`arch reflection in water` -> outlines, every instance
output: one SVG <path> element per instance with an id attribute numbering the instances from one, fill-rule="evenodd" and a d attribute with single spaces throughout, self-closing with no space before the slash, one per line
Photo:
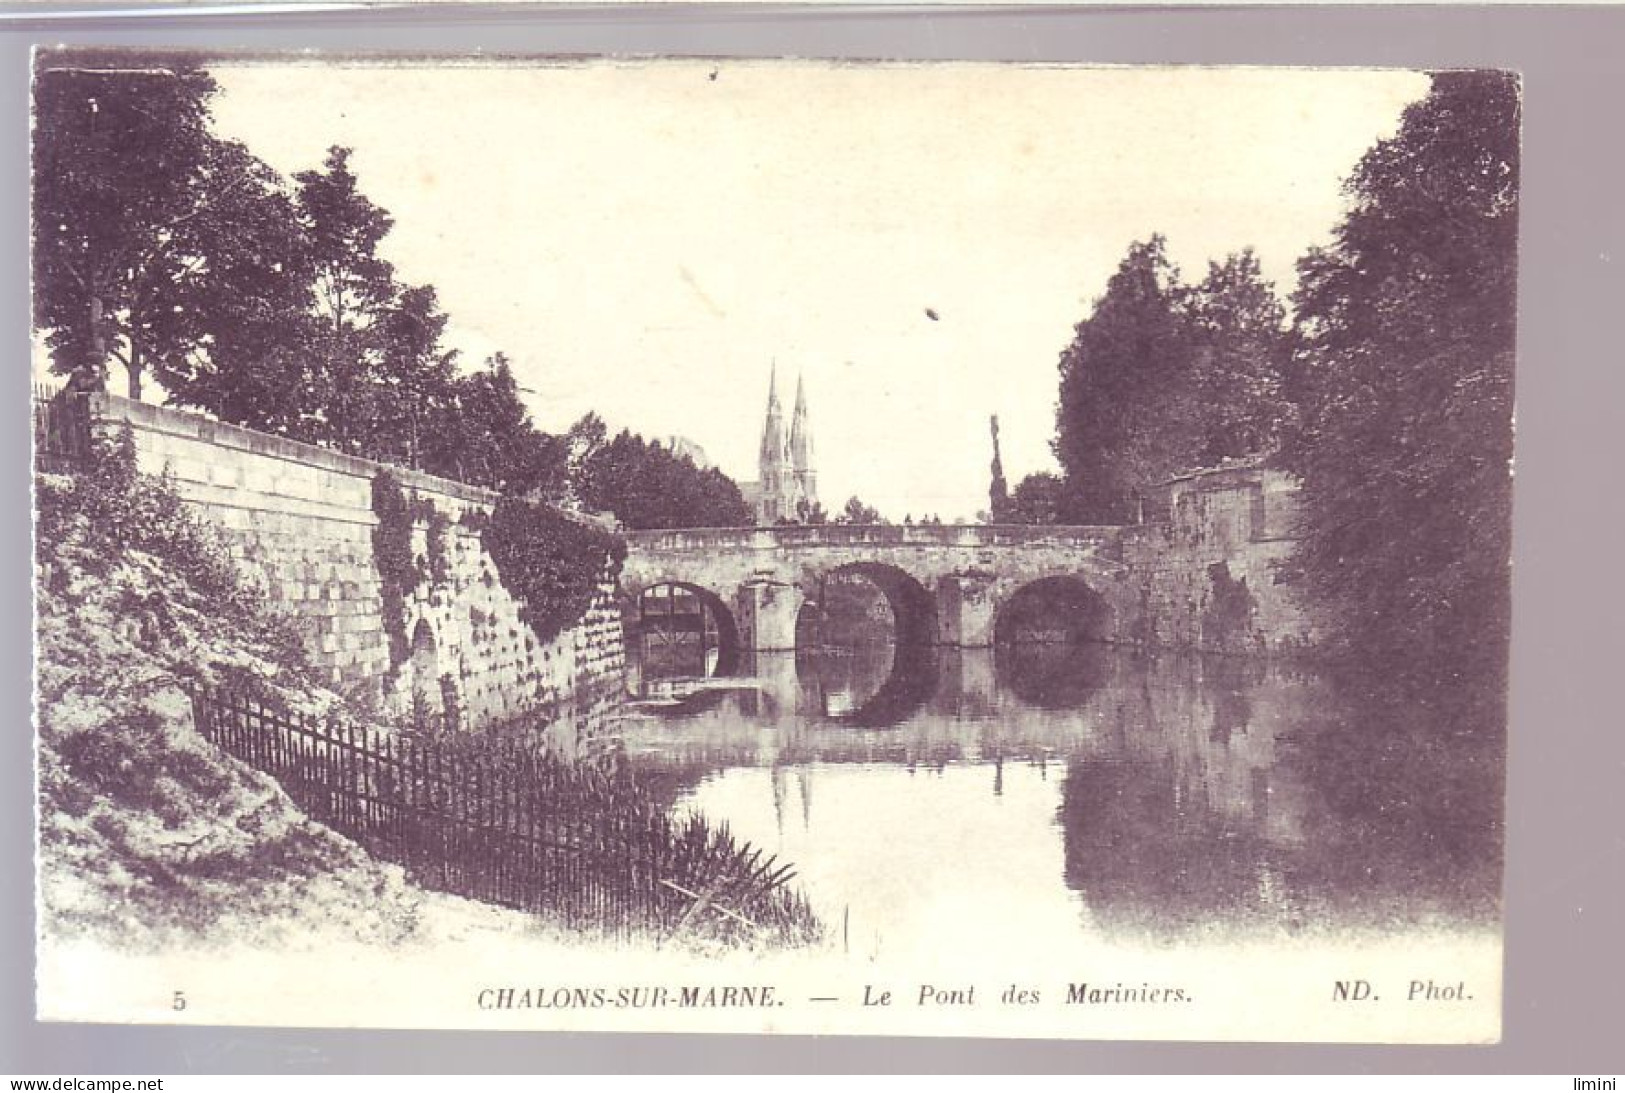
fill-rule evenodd
<path id="1" fill-rule="evenodd" d="M 996 673 L 1003 685 L 1022 702 L 1040 709 L 1072 709 L 1081 707 L 1107 680 L 1115 659 L 1125 657 L 1123 652 L 1099 643 L 1077 644 L 1030 644 L 998 646 L 994 651 Z"/>
<path id="2" fill-rule="evenodd" d="M 815 712 L 821 719 L 866 728 L 885 728 L 900 725 L 920 711 L 936 693 L 940 675 L 940 654 L 936 648 L 923 645 L 901 645 L 885 650 L 856 650 L 820 649 L 797 652 L 795 660 L 800 696 L 799 709 Z"/>

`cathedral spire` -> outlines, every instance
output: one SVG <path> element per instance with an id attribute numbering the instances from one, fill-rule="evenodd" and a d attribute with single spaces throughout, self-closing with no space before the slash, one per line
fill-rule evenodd
<path id="1" fill-rule="evenodd" d="M 816 472 L 813 463 L 813 442 L 803 380 L 798 373 L 796 396 L 789 441 L 792 473 L 794 481 L 794 505 L 798 516 L 811 511 L 817 504 Z"/>
<path id="2" fill-rule="evenodd" d="M 811 470 L 812 454 L 812 440 L 803 380 L 798 373 L 795 402 L 790 433 L 790 446 L 793 469 L 799 474 L 805 473 Z"/>
<path id="3" fill-rule="evenodd" d="M 770 384 L 759 458 L 759 465 L 762 483 L 766 486 L 777 481 L 785 460 L 786 444 L 782 412 L 776 389 L 776 362 L 770 375 Z"/>

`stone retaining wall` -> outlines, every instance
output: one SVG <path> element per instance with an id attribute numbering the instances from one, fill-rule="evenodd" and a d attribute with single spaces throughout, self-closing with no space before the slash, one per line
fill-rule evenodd
<path id="1" fill-rule="evenodd" d="M 1230 653 L 1287 652 L 1309 648 L 1318 639 L 1311 615 L 1283 579 L 1290 560 L 1297 513 L 1297 485 L 1284 473 L 1249 465 L 1197 472 L 1169 483 L 1158 501 L 1157 522 L 1125 530 L 1123 550 L 1132 602 L 1118 603 L 1118 640 L 1147 646 Z"/>
<path id="2" fill-rule="evenodd" d="M 130 423 L 142 471 L 170 475 L 178 492 L 219 528 L 231 552 L 277 606 L 304 624 L 312 659 L 334 688 L 405 711 L 417 701 L 436 711 L 455 707 L 464 726 L 476 727 L 531 713 L 560 721 L 560 734 L 571 736 L 583 697 L 619 687 L 624 659 L 619 611 L 613 583 L 605 580 L 582 622 L 545 643 L 523 622 L 472 522 L 475 513 L 489 514 L 497 496 L 490 491 L 214 421 L 187 413 L 109 395 L 96 397 L 92 412 L 103 428 Z M 405 658 L 393 664 L 384 615 L 382 581 L 374 552 L 373 481 L 385 469 L 395 476 L 408 500 L 420 500 L 411 541 L 422 572 L 432 570 L 424 501 L 447 519 L 441 578 L 424 578 L 405 595 Z"/>

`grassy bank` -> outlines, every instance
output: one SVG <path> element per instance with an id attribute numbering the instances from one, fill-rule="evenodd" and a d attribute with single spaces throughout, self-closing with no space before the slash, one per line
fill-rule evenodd
<path id="1" fill-rule="evenodd" d="M 99 936 L 136 946 L 202 938 L 273 943 L 329 933 L 362 940 L 396 940 L 415 934 L 421 900 L 397 868 L 382 865 L 296 808 L 274 781 L 206 743 L 193 728 L 185 687 L 199 684 L 244 686 L 292 708 L 320 711 L 338 700 L 310 683 L 303 670 L 297 634 L 267 612 L 210 532 L 190 516 L 166 483 L 136 474 L 128 440 L 102 444 L 93 468 L 72 476 L 41 475 L 36 482 L 37 740 L 40 918 L 41 932 L 58 936 Z"/>
<path id="2" fill-rule="evenodd" d="M 296 626 L 271 611 L 210 529 L 192 515 L 167 481 L 138 474 L 129 435 L 98 443 L 94 460 L 74 475 L 40 475 L 36 481 L 37 683 L 41 932 L 52 938 L 101 940 L 138 948 L 203 941 L 275 945 L 326 938 L 383 944 L 446 933 L 434 927 L 484 912 L 424 885 L 532 910 L 543 930 L 657 937 L 675 932 L 700 945 L 802 944 L 820 934 L 815 916 L 751 851 L 698 818 L 673 823 L 625 771 L 577 771 L 523 752 L 499 733 L 420 738 L 407 727 L 380 736 L 367 717 L 312 681 Z M 230 694 L 280 717 L 285 731 L 338 734 L 320 741 L 324 756 L 352 738 L 343 721 L 373 742 L 356 753 L 377 755 L 330 786 L 314 776 L 308 739 L 291 764 L 270 762 L 263 720 L 225 741 L 200 734 L 191 696 Z M 686 892 L 747 895 L 762 927 L 744 932 L 718 913 L 689 916 Z M 380 830 L 354 821 L 342 795 L 364 783 L 368 814 L 390 812 Z M 536 891 L 510 892 L 511 880 L 527 869 L 536 874 Z M 629 910 L 595 917 L 582 903 Z M 554 843 L 539 851 L 535 832 L 545 828 Z M 451 884 L 453 875 L 472 874 L 481 884 Z M 487 893 L 481 870 L 503 882 Z"/>

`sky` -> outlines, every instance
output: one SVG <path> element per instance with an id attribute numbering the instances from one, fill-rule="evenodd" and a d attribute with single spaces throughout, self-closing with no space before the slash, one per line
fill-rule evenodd
<path id="1" fill-rule="evenodd" d="M 649 437 L 683 435 L 733 478 L 752 481 L 771 367 L 787 410 L 799 375 L 806 384 L 822 501 L 835 511 L 853 494 L 887 514 L 971 519 L 989 503 L 989 415 L 998 414 L 1007 480 L 1050 469 L 1059 356 L 1131 243 L 1160 231 L 1188 280 L 1200 279 L 1209 263 L 1250 245 L 1281 292 L 1290 292 L 1297 258 L 1328 239 L 1344 208 L 1341 183 L 1372 143 L 1395 133 L 1403 107 L 1427 93 L 1425 75 L 1392 70 L 1113 68 L 968 64 L 604 60 L 547 64 L 240 63 L 216 66 L 215 126 L 285 174 L 319 166 L 329 145 L 348 145 L 361 189 L 396 219 L 382 250 L 405 282 L 433 284 L 451 321 L 445 341 L 474 365 L 498 349 L 510 356 L 537 426 L 559 432 L 588 410 Z"/>

